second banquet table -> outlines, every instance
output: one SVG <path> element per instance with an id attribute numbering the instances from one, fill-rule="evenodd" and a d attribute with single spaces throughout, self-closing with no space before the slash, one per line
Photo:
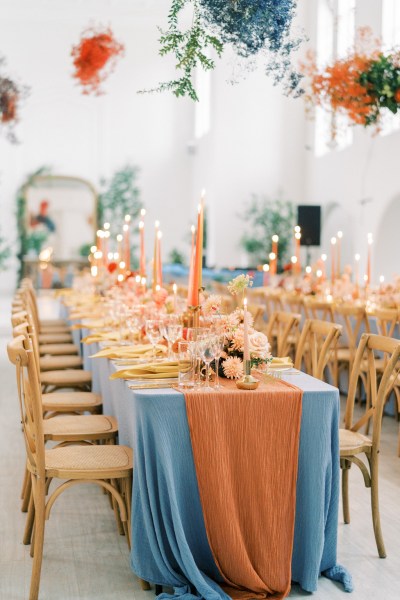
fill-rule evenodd
<path id="1" fill-rule="evenodd" d="M 99 348 L 99 344 L 83 345 L 84 367 L 93 370 L 93 388 L 102 394 L 104 413 L 115 416 L 119 424 L 119 443 L 132 447 L 134 451 L 134 470 L 132 508 L 132 542 L 131 563 L 133 571 L 140 577 L 153 583 L 174 588 L 176 597 L 200 597 L 212 600 L 228 597 L 218 584 L 222 582 L 208 542 L 199 494 L 188 423 L 184 395 L 175 389 L 129 389 L 129 382 L 121 379 L 110 381 L 109 376 L 117 370 L 115 364 L 107 358 L 89 359 Z M 296 498 L 295 527 L 292 560 L 292 580 L 308 592 L 316 591 L 320 574 L 341 581 L 347 591 L 351 591 L 351 577 L 344 568 L 337 564 L 337 537 L 339 494 L 339 393 L 337 389 L 302 373 L 282 376 L 289 382 L 303 390 Z"/>

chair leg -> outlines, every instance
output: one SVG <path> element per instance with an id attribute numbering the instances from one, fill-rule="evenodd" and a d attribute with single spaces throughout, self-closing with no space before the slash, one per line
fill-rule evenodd
<path id="1" fill-rule="evenodd" d="M 349 496 L 349 485 L 348 487 L 349 479 L 349 475 L 350 465 L 348 461 L 343 460 L 341 461 L 342 473 L 342 497 L 343 513 L 344 523 L 349 525 L 350 521 L 350 517 Z"/>
<path id="2" fill-rule="evenodd" d="M 34 527 L 35 508 L 32 493 L 31 495 L 28 511 L 23 538 L 23 545 L 27 545 L 31 544 L 33 525 Z"/>
<path id="3" fill-rule="evenodd" d="M 119 508 L 114 496 L 111 495 L 111 501 L 114 512 L 116 522 L 118 531 L 120 535 L 124 535 L 125 533 L 124 527 L 122 522 L 120 516 Z M 117 489 L 119 491 L 117 480 L 114 479 L 110 481 L 111 485 Z"/>
<path id="4" fill-rule="evenodd" d="M 30 499 L 32 492 L 32 488 L 31 475 L 27 480 L 27 484 L 25 488 L 25 491 L 21 507 L 21 511 L 23 512 L 27 512 L 28 510 Z"/>
<path id="5" fill-rule="evenodd" d="M 380 558 L 386 558 L 386 554 L 381 527 L 379 505 L 378 473 L 378 468 L 377 457 L 372 457 L 370 462 L 371 476 L 371 502 L 373 526 L 378 552 Z"/>
<path id="6" fill-rule="evenodd" d="M 23 482 L 21 492 L 21 499 L 22 501 L 25 497 L 26 488 L 28 483 L 28 476 L 30 479 L 30 474 L 27 468 L 25 467 Z"/>
<path id="7" fill-rule="evenodd" d="M 45 521 L 45 482 L 41 480 L 36 480 L 33 484 L 33 490 L 35 506 L 35 517 L 34 550 L 32 572 L 30 589 L 29 600 L 38 600 L 43 552 Z"/>

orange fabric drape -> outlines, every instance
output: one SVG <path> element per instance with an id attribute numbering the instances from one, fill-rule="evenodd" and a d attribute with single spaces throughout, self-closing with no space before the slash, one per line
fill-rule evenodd
<path id="1" fill-rule="evenodd" d="M 226 583 L 222 586 L 230 597 L 242 599 L 274 597 L 283 598 L 290 592 L 291 564 L 294 529 L 299 438 L 301 414 L 302 391 L 286 382 L 276 380 L 267 384 L 262 382 L 256 391 L 239 391 L 233 382 L 225 382 L 223 391 L 215 392 L 190 391 L 185 394 L 186 406 L 200 496 L 208 539 L 215 561 Z"/>

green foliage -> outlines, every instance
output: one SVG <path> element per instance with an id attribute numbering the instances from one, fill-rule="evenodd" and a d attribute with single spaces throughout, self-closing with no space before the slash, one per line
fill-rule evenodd
<path id="1" fill-rule="evenodd" d="M 99 228 L 106 222 L 110 222 L 112 233 L 120 233 L 125 215 L 129 214 L 133 218 L 137 217 L 142 206 L 140 199 L 140 192 L 137 186 L 137 180 L 139 169 L 131 165 L 127 165 L 115 173 L 109 181 L 104 179 L 99 183 L 106 189 L 99 195 L 98 202 L 98 213 L 97 215 Z"/>
<path id="2" fill-rule="evenodd" d="M 26 252 L 33 250 L 37 256 L 41 251 L 43 246 L 48 238 L 48 233 L 44 231 L 40 230 L 33 230 L 30 234 L 26 236 Z"/>
<path id="3" fill-rule="evenodd" d="M 184 265 L 185 263 L 185 258 L 181 251 L 176 248 L 174 248 L 170 251 L 169 258 L 169 262 L 172 264 L 177 264 Z"/>
<path id="4" fill-rule="evenodd" d="M 400 99 L 399 95 L 400 83 L 400 68 L 398 64 L 398 57 L 392 54 L 386 55 L 380 54 L 377 60 L 372 61 L 367 71 L 361 73 L 359 80 L 361 84 L 367 88 L 369 94 L 374 100 L 374 110 L 367 117 L 365 125 L 369 125 L 375 122 L 379 119 L 381 108 L 387 108 L 395 115 L 400 108 Z"/>
<path id="5" fill-rule="evenodd" d="M 253 195 L 251 202 L 246 207 L 244 213 L 240 216 L 248 225 L 248 229 L 241 239 L 241 245 L 251 257 L 255 264 L 262 264 L 268 261 L 268 256 L 271 251 L 271 239 L 274 234 L 279 235 L 278 254 L 278 267 L 280 270 L 289 259 L 289 252 L 292 241 L 293 233 L 293 229 L 295 225 L 295 206 L 291 201 L 273 200 Z"/>
<path id="6" fill-rule="evenodd" d="M 10 246 L 6 243 L 0 232 L 0 271 L 4 270 L 6 265 L 6 262 L 10 256 L 11 252 Z"/>
<path id="7" fill-rule="evenodd" d="M 193 84 L 193 71 L 199 66 L 206 71 L 214 69 L 215 65 L 214 61 L 207 56 L 207 48 L 213 48 L 220 57 L 224 46 L 219 38 L 208 33 L 202 23 L 199 0 L 172 0 L 170 11 L 168 15 L 168 27 L 166 31 L 160 29 L 161 34 L 160 41 L 161 47 L 159 53 L 163 56 L 171 53 L 175 55 L 176 61 L 176 68 L 179 73 L 177 78 L 170 81 L 161 83 L 158 87 L 150 90 L 144 90 L 140 92 L 154 92 L 171 91 L 178 97 L 187 96 L 198 102 L 198 97 Z M 182 31 L 179 26 L 179 15 L 186 5 L 191 5 L 193 9 L 193 16 L 191 25 L 186 31 Z"/>
<path id="8" fill-rule="evenodd" d="M 89 255 L 92 244 L 88 243 L 87 244 L 83 244 L 79 249 L 78 251 L 80 256 L 84 258 L 87 258 Z"/>

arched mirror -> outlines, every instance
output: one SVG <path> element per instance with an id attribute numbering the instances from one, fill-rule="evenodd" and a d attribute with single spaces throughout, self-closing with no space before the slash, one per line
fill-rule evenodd
<path id="1" fill-rule="evenodd" d="M 88 181 L 78 177 L 59 175 L 40 174 L 32 177 L 22 190 L 23 203 L 22 212 L 19 217 L 21 244 L 22 273 L 27 274 L 42 268 L 46 262 L 61 270 L 74 270 L 87 264 L 87 258 L 90 247 L 94 242 L 97 225 L 97 193 L 93 185 Z"/>

